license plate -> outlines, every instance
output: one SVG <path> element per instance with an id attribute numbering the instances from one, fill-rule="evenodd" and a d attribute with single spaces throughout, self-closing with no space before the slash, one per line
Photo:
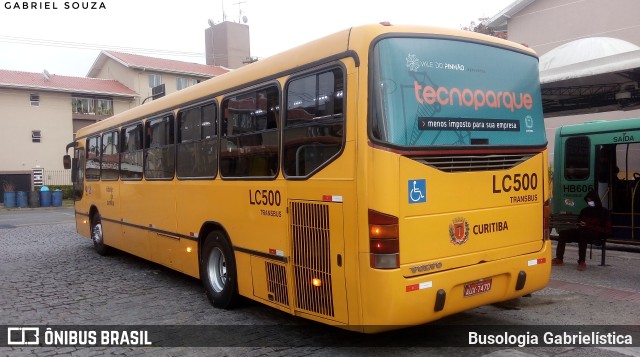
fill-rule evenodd
<path id="1" fill-rule="evenodd" d="M 469 283 L 464 285 L 464 297 L 467 297 L 487 292 L 491 290 L 492 284 L 492 279 L 487 279 Z"/>

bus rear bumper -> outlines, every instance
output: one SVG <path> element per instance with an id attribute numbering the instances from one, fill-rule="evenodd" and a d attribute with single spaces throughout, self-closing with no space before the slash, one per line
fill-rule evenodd
<path id="1" fill-rule="evenodd" d="M 549 282 L 551 270 L 551 242 L 546 240 L 541 250 L 537 252 L 429 274 L 406 278 L 402 274 L 401 269 L 385 270 L 371 269 L 368 265 L 360 267 L 363 273 L 362 288 L 362 332 L 375 332 L 422 324 L 453 314 L 480 306 L 516 298 L 544 288 Z M 368 263 L 364 253 L 360 261 Z"/>

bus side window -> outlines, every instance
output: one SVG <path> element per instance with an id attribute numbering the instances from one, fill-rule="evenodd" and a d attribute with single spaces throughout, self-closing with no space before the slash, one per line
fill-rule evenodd
<path id="1" fill-rule="evenodd" d="M 590 174 L 590 156 L 591 158 L 590 142 L 589 138 L 585 136 L 570 137 L 565 141 L 564 166 L 564 175 L 566 180 L 585 180 L 589 178 Z"/>
<path id="2" fill-rule="evenodd" d="M 122 138 L 120 154 L 120 175 L 122 179 L 134 180 L 138 180 L 142 178 L 143 158 L 143 133 L 142 124 L 136 124 L 131 126 L 125 127 L 121 130 L 121 136 Z"/>
<path id="3" fill-rule="evenodd" d="M 283 138 L 283 171 L 289 177 L 306 177 L 334 159 L 342 149 L 344 142 L 344 115 L 343 111 L 344 85 L 344 75 L 341 69 L 337 68 L 325 72 L 294 79 L 287 84 L 286 98 L 287 106 Z"/>
<path id="4" fill-rule="evenodd" d="M 277 87 L 272 86 L 227 98 L 222 103 L 222 142 L 220 157 L 220 176 L 233 178 L 248 177 L 267 177 L 271 178 L 277 175 L 279 163 L 279 123 L 279 91 Z"/>
<path id="5" fill-rule="evenodd" d="M 208 104 L 181 111 L 178 117 L 177 174 L 178 178 L 214 178 L 217 167 L 217 112 L 215 104 Z"/>
<path id="6" fill-rule="evenodd" d="M 117 180 L 119 176 L 119 136 L 117 131 L 107 133 L 103 134 L 102 139 L 101 166 L 102 180 Z"/>
<path id="7" fill-rule="evenodd" d="M 100 154 L 101 150 L 100 145 L 100 136 L 95 136 L 87 139 L 86 146 L 86 179 L 90 181 L 100 180 Z"/>
<path id="8" fill-rule="evenodd" d="M 147 120 L 145 124 L 145 131 L 146 135 L 145 139 L 144 162 L 144 174 L 145 178 L 154 179 L 168 179 L 173 178 L 175 167 L 174 136 L 173 115 L 166 115 L 162 117 Z"/>

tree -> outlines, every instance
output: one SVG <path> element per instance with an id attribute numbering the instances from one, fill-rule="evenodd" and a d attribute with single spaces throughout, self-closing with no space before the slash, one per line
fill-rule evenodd
<path id="1" fill-rule="evenodd" d="M 487 24 L 490 18 L 486 17 L 478 18 L 478 23 L 471 21 L 469 26 L 463 26 L 461 29 L 473 32 L 485 34 L 503 39 L 507 39 L 507 32 L 501 32 L 497 31 L 493 28 L 488 26 Z"/>

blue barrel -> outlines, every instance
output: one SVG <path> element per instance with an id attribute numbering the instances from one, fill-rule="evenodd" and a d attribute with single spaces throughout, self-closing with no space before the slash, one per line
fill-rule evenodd
<path id="1" fill-rule="evenodd" d="M 41 189 L 40 194 L 40 206 L 43 207 L 50 207 L 51 205 L 51 191 L 42 191 Z"/>
<path id="2" fill-rule="evenodd" d="M 53 190 L 51 196 L 52 194 L 52 206 L 57 207 L 58 207 L 62 206 L 63 194 L 64 193 L 60 190 Z"/>
<path id="3" fill-rule="evenodd" d="M 4 192 L 3 197 L 3 201 L 5 209 L 6 208 L 15 208 L 16 206 L 16 193 L 14 192 Z"/>
<path id="4" fill-rule="evenodd" d="M 37 191 L 30 191 L 28 195 L 29 201 L 29 207 L 33 207 L 32 208 L 36 207 L 40 207 L 39 192 Z"/>
<path id="5" fill-rule="evenodd" d="M 16 197 L 16 201 L 17 207 L 22 208 L 24 208 L 28 206 L 27 192 L 23 191 L 18 191 Z"/>

